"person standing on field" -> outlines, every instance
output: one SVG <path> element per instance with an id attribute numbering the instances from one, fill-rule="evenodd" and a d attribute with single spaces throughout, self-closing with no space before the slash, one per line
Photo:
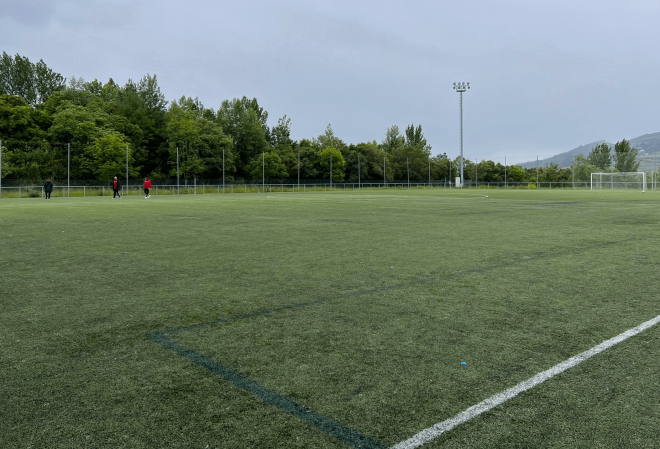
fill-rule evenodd
<path id="1" fill-rule="evenodd" d="M 50 200 L 51 195 L 53 188 L 53 184 L 50 179 L 47 179 L 47 180 L 44 185 L 45 199 L 46 200 Z"/>
<path id="2" fill-rule="evenodd" d="M 118 180 L 117 176 L 115 176 L 113 182 L 113 199 L 117 196 L 121 199 L 122 196 L 121 195 L 119 191 L 121 187 L 120 181 Z"/>
<path id="3" fill-rule="evenodd" d="M 144 183 L 144 188 L 145 198 L 150 198 L 151 181 L 150 181 L 148 177 L 146 177 Z"/>

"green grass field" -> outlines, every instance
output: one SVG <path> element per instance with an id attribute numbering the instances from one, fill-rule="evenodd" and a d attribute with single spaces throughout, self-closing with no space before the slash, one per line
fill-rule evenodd
<path id="1" fill-rule="evenodd" d="M 0 448 L 290 448 L 390 447 L 530 377 L 660 314 L 658 287 L 660 195 L 656 192 L 398 190 L 394 191 L 176 196 L 107 198 L 0 199 Z M 660 425 L 660 329 L 657 325 L 633 337 L 427 443 L 424 448 L 657 447 Z"/>

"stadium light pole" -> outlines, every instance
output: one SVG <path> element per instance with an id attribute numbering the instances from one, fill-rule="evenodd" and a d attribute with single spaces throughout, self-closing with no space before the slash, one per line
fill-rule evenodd
<path id="1" fill-rule="evenodd" d="M 459 93 L 460 97 L 459 101 L 460 119 L 460 145 L 461 161 L 460 174 L 461 188 L 463 187 L 464 179 L 463 168 L 464 170 L 463 153 L 463 94 L 466 90 L 470 89 L 470 82 L 459 82 L 453 84 L 453 89 Z"/>

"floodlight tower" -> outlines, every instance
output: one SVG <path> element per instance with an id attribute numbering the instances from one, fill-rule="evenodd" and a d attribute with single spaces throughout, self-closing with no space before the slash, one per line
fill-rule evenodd
<path id="1" fill-rule="evenodd" d="M 460 146 L 461 160 L 460 175 L 461 189 L 463 186 L 464 182 L 463 167 L 464 169 L 463 146 L 463 92 L 470 88 L 470 83 L 460 82 L 456 83 L 453 83 L 453 89 L 460 94 L 459 106 L 460 114 Z"/>

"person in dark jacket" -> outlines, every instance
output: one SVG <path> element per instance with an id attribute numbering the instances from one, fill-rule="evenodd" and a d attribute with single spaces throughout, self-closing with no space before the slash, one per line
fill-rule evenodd
<path id="1" fill-rule="evenodd" d="M 114 199 L 117 195 L 121 200 L 122 195 L 121 197 L 120 191 L 121 185 L 119 179 L 115 175 L 113 182 L 113 197 Z"/>
<path id="2" fill-rule="evenodd" d="M 51 195 L 53 188 L 53 184 L 50 179 L 47 179 L 47 180 L 44 185 L 45 200 L 50 200 Z"/>

